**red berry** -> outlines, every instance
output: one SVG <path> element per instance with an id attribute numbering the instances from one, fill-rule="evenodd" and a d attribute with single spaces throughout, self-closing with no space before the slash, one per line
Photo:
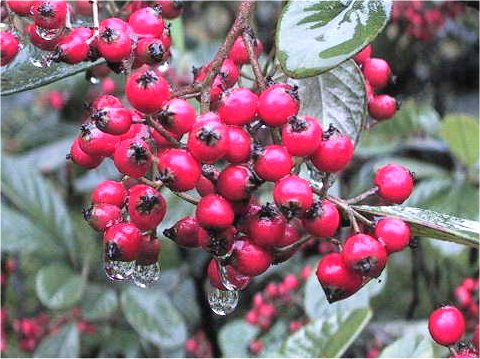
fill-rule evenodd
<path id="1" fill-rule="evenodd" d="M 258 97 L 254 92 L 247 88 L 236 88 L 236 89 L 223 93 L 218 110 L 218 112 L 223 122 L 229 125 L 243 126 L 249 124 L 254 118 L 257 108 Z"/>
<path id="2" fill-rule="evenodd" d="M 33 0 L 6 0 L 6 3 L 10 9 L 18 15 L 21 16 L 29 16 L 30 14 L 31 9 L 32 5 L 34 2 Z"/>
<path id="3" fill-rule="evenodd" d="M 156 144 L 160 147 L 172 147 L 172 143 L 158 131 L 153 129 L 152 136 Z M 180 140 L 182 136 L 181 134 L 177 134 L 167 131 L 166 131 L 168 134 L 176 140 Z"/>
<path id="4" fill-rule="evenodd" d="M 165 216 L 167 209 L 166 201 L 159 191 L 147 185 L 140 184 L 134 186 L 129 189 L 128 210 L 131 222 L 136 225 L 140 229 L 145 231 L 154 229 L 158 226 Z"/>
<path id="5" fill-rule="evenodd" d="M 260 340 L 253 340 L 249 345 L 249 350 L 253 355 L 257 355 L 263 350 L 264 346 L 262 341 Z"/>
<path id="6" fill-rule="evenodd" d="M 170 56 L 170 52 L 168 48 L 161 39 L 148 37 L 142 39 L 139 41 L 135 50 L 136 59 L 144 64 L 148 64 L 152 65 L 164 63 Z"/>
<path id="7" fill-rule="evenodd" d="M 9 64 L 16 56 L 19 51 L 20 47 L 19 41 L 18 41 L 17 37 L 10 32 L 0 32 L 0 48 L 1 66 Z"/>
<path id="8" fill-rule="evenodd" d="M 316 201 L 306 212 L 302 222 L 305 229 L 307 231 L 311 234 L 318 237 L 325 238 L 333 236 L 339 228 L 340 222 L 340 215 L 338 210 L 334 204 L 327 200 L 322 201 Z"/>
<path id="9" fill-rule="evenodd" d="M 329 302 L 330 303 L 346 298 L 353 294 L 361 288 L 363 283 L 363 280 L 361 275 L 351 270 L 346 264 L 341 254 L 337 253 L 332 253 L 325 256 L 319 261 L 316 273 L 318 280 L 322 287 Z"/>
<path id="10" fill-rule="evenodd" d="M 298 278 L 293 274 L 288 274 L 284 279 L 282 283 L 285 289 L 286 288 L 289 292 L 298 288 L 299 284 Z"/>
<path id="11" fill-rule="evenodd" d="M 200 161 L 211 164 L 222 158 L 226 153 L 228 149 L 228 142 L 227 127 L 222 123 L 218 121 L 204 117 L 205 119 L 201 120 L 197 119 L 197 121 L 193 126 L 188 138 L 187 146 L 192 155 Z"/>
<path id="12" fill-rule="evenodd" d="M 200 230 L 200 240 L 202 243 L 202 248 L 212 255 L 218 257 L 224 256 L 231 251 L 234 243 L 234 238 L 237 232 L 236 228 L 233 226 L 228 226 L 226 229 L 218 230 L 218 228 L 208 228 L 205 232 L 208 236 L 204 236 Z"/>
<path id="13" fill-rule="evenodd" d="M 161 12 L 162 16 L 168 19 L 172 19 L 177 17 L 181 15 L 183 8 L 183 1 L 179 0 L 157 0 L 155 3 L 161 6 Z"/>
<path id="14" fill-rule="evenodd" d="M 128 139 L 137 139 L 146 140 L 151 138 L 150 131 L 149 127 L 147 125 L 139 123 L 132 123 L 129 129 L 125 134 L 119 135 L 121 141 Z M 133 115 L 132 118 L 132 122 L 134 118 L 134 116 Z M 132 110 L 131 113 L 133 112 Z"/>
<path id="15" fill-rule="evenodd" d="M 102 92 L 108 94 L 115 93 L 117 86 L 115 82 L 112 78 L 108 77 L 108 78 L 103 79 L 101 83 Z"/>
<path id="16" fill-rule="evenodd" d="M 120 208 L 111 204 L 101 203 L 99 204 L 94 204 L 87 209 L 83 209 L 83 214 L 85 219 L 90 225 L 93 229 L 99 232 L 103 232 L 109 227 L 113 225 L 121 222 L 123 218 L 122 213 Z"/>
<path id="17" fill-rule="evenodd" d="M 246 46 L 243 37 L 239 36 L 235 41 L 231 49 L 229 54 L 229 58 L 237 65 L 248 64 L 250 60 Z M 253 43 L 254 47 L 254 52 L 257 59 L 263 51 L 263 45 L 261 41 L 255 38 Z"/>
<path id="18" fill-rule="evenodd" d="M 259 324 L 258 323 L 259 317 L 256 311 L 254 310 L 249 310 L 245 316 L 245 321 L 250 324 L 253 325 Z"/>
<path id="19" fill-rule="evenodd" d="M 394 116 L 397 110 L 398 105 L 395 99 L 388 95 L 377 95 L 370 99 L 369 98 L 368 107 L 369 113 L 374 119 L 379 120 L 383 120 L 388 119 Z"/>
<path id="20" fill-rule="evenodd" d="M 204 229 L 200 227 L 196 218 L 194 217 L 185 217 L 176 222 L 174 226 L 163 231 L 163 235 L 168 238 L 172 240 L 179 245 L 183 247 L 192 248 L 197 248 L 205 245 L 206 240 L 204 239 L 207 235 Z"/>
<path id="21" fill-rule="evenodd" d="M 192 338 L 189 338 L 185 343 L 185 349 L 187 353 L 196 353 L 199 348 L 199 344 L 197 340 Z"/>
<path id="22" fill-rule="evenodd" d="M 196 189 L 200 196 L 204 197 L 205 196 L 209 194 L 217 193 L 216 186 L 212 180 L 203 175 L 201 175 L 196 185 Z M 218 178 L 218 173 L 217 176 Z"/>
<path id="23" fill-rule="evenodd" d="M 317 119 L 308 116 L 300 117 L 294 116 L 289 119 L 287 124 L 282 128 L 282 141 L 289 153 L 293 156 L 298 156 L 302 157 L 310 155 L 318 148 L 322 140 L 322 129 Z"/>
<path id="24" fill-rule="evenodd" d="M 278 245 L 278 242 L 282 240 L 284 236 L 286 225 L 285 219 L 272 204 L 267 203 L 266 205 L 262 206 L 256 216 L 249 221 L 249 235 L 253 242 L 258 245 L 264 247 L 273 247 Z"/>
<path id="25" fill-rule="evenodd" d="M 225 168 L 220 174 L 216 186 L 219 194 L 220 194 L 228 200 L 233 201 L 237 201 L 248 198 L 252 190 L 253 190 L 257 187 L 258 183 L 253 176 L 252 172 L 247 167 L 231 165 Z"/>
<path id="26" fill-rule="evenodd" d="M 234 260 L 233 265 L 239 272 L 251 277 L 259 275 L 267 270 L 272 261 L 270 253 L 265 249 L 255 244 L 247 237 L 243 237 L 235 242 L 233 256 Z"/>
<path id="27" fill-rule="evenodd" d="M 274 182 L 284 177 L 289 174 L 293 166 L 293 161 L 291 156 L 285 147 L 278 145 L 270 145 L 262 149 L 254 149 L 255 159 L 254 169 L 258 176 L 264 180 Z"/>
<path id="28" fill-rule="evenodd" d="M 104 157 L 98 156 L 93 156 L 86 153 L 80 148 L 80 138 L 76 138 L 72 144 L 69 155 L 67 157 L 80 166 L 85 168 L 92 169 L 98 167 L 102 161 L 103 161 Z"/>
<path id="29" fill-rule="evenodd" d="M 292 244 L 296 242 L 300 239 L 300 234 L 298 229 L 296 225 L 291 223 L 286 223 L 285 230 L 283 236 L 278 240 L 277 240 L 275 245 L 277 249 L 278 248 L 285 247 Z M 280 254 L 276 254 L 274 259 L 274 263 L 280 263 L 285 261 L 294 255 L 300 247 L 296 247 L 289 250 Z"/>
<path id="30" fill-rule="evenodd" d="M 81 134 L 79 142 L 80 148 L 86 153 L 92 156 L 103 156 L 107 157 L 112 155 L 115 150 L 115 148 L 119 141 L 119 137 L 106 133 L 97 128 L 93 122 L 89 122 L 81 125 Z"/>
<path id="31" fill-rule="evenodd" d="M 276 313 L 276 309 L 275 306 L 269 303 L 262 303 L 258 308 L 258 310 L 260 317 L 268 318 L 272 318 Z"/>
<path id="32" fill-rule="evenodd" d="M 309 208 L 310 208 L 313 202 L 313 192 L 308 181 L 300 177 L 294 175 L 290 175 L 283 178 L 277 182 L 274 188 L 273 195 L 275 202 L 277 205 L 287 218 L 291 218 L 295 216 L 302 215 Z"/>
<path id="33" fill-rule="evenodd" d="M 125 91 L 128 101 L 138 110 L 145 113 L 153 113 L 161 110 L 166 101 L 168 101 L 170 97 L 170 91 L 168 83 L 158 71 L 147 69 L 141 69 L 128 77 L 125 88 Z"/>
<path id="34" fill-rule="evenodd" d="M 224 157 L 228 161 L 231 163 L 236 164 L 245 162 L 249 160 L 251 149 L 251 139 L 248 133 L 242 128 L 234 126 L 227 126 L 228 144 L 227 152 Z"/>
<path id="35" fill-rule="evenodd" d="M 409 170 L 402 166 L 394 164 L 390 164 L 382 167 L 375 173 L 374 183 L 378 188 L 378 195 L 382 198 L 390 202 L 399 204 L 405 201 L 410 195 L 413 189 L 414 183 L 413 177 Z"/>
<path id="36" fill-rule="evenodd" d="M 378 277 L 385 267 L 388 257 L 387 251 L 382 243 L 373 237 L 365 234 L 356 234 L 349 237 L 344 244 L 342 253 L 347 266 L 353 270 L 358 272 L 363 275 L 371 277 Z"/>
<path id="37" fill-rule="evenodd" d="M 303 268 L 301 272 L 301 277 L 303 280 L 307 280 L 312 272 L 312 267 L 308 265 L 304 267 Z"/>
<path id="38" fill-rule="evenodd" d="M 380 58 L 369 58 L 363 62 L 362 70 L 365 77 L 371 85 L 375 88 L 382 88 L 386 86 L 391 76 L 391 70 L 389 64 L 384 60 Z"/>
<path id="39" fill-rule="evenodd" d="M 172 190 L 181 192 L 190 190 L 194 188 L 200 178 L 201 170 L 200 165 L 196 159 L 187 151 L 182 149 L 169 149 L 163 153 L 159 158 L 158 167 L 160 174 L 160 179 Z"/>
<path id="40" fill-rule="evenodd" d="M 129 17 L 128 22 L 132 29 L 135 34 L 140 37 L 160 37 L 163 33 L 165 25 L 163 20 L 161 16 L 161 10 L 154 7 L 145 7 L 137 10 L 132 13 Z"/>
<path id="41" fill-rule="evenodd" d="M 454 344 L 460 340 L 465 331 L 465 321 L 463 315 L 460 310 L 453 306 L 444 306 L 432 312 L 429 318 L 429 323 L 428 325 L 431 336 L 439 345 L 449 346 Z"/>
<path id="42" fill-rule="evenodd" d="M 111 180 L 107 180 L 100 183 L 94 190 L 91 195 L 91 199 L 93 203 L 97 204 L 101 203 L 105 203 L 115 205 L 121 208 L 125 202 L 127 194 L 127 192 L 124 186 L 121 182 Z"/>
<path id="43" fill-rule="evenodd" d="M 85 27 L 80 27 L 72 30 L 69 34 L 64 37 L 59 41 L 55 51 L 54 59 L 58 61 L 62 61 L 69 64 L 76 64 L 86 60 L 89 53 L 89 46 L 86 41 L 93 35 L 93 31 L 89 28 Z"/>
<path id="44" fill-rule="evenodd" d="M 142 238 L 140 230 L 134 224 L 126 222 L 128 223 L 122 223 L 116 224 L 108 228 L 104 235 L 103 239 L 105 246 L 105 255 L 109 260 L 129 262 L 135 260 L 139 252 Z"/>
<path id="45" fill-rule="evenodd" d="M 349 137 L 345 135 L 334 134 L 322 141 L 317 149 L 313 154 L 311 158 L 314 165 L 319 171 L 332 173 L 339 171 L 345 168 L 349 163 L 353 156 L 354 151 L 354 147 L 353 143 Z"/>
<path id="46" fill-rule="evenodd" d="M 116 147 L 113 159 L 114 159 L 114 163 L 118 170 L 123 174 L 136 178 L 144 176 L 150 168 L 152 161 L 152 156 L 148 144 L 142 140 L 133 138 L 121 141 Z"/>
<path id="47" fill-rule="evenodd" d="M 231 265 L 226 266 L 227 279 L 229 283 L 240 290 L 246 288 L 250 282 L 251 278 L 240 273 Z M 223 284 L 217 261 L 215 259 L 211 259 L 208 266 L 207 272 L 211 285 L 221 290 L 228 290 Z"/>
<path id="48" fill-rule="evenodd" d="M 281 83 L 272 85 L 261 93 L 258 102 L 258 113 L 262 120 L 268 125 L 274 127 L 279 127 L 284 125 L 291 116 L 295 116 L 298 114 L 299 106 L 299 101 L 297 88 L 287 84 Z"/>
<path id="49" fill-rule="evenodd" d="M 462 309 L 463 308 L 467 308 L 472 304 L 473 300 L 473 298 L 470 292 L 465 288 L 461 286 L 455 289 L 454 294 L 456 301 Z"/>
<path id="50" fill-rule="evenodd" d="M 190 131 L 195 121 L 196 116 L 195 109 L 189 102 L 183 99 L 178 98 L 174 98 L 165 103 L 160 113 L 157 118 L 163 127 L 169 131 L 179 135 L 186 133 Z"/>
<path id="51" fill-rule="evenodd" d="M 359 52 L 354 56 L 354 60 L 356 63 L 361 65 L 362 64 L 366 61 L 371 58 L 371 55 L 373 50 L 373 46 L 370 44 L 369 44 L 365 47 Z"/>
<path id="52" fill-rule="evenodd" d="M 58 29 L 64 27 L 66 19 L 67 13 L 67 4 L 65 0 L 38 0 L 33 2 L 31 10 L 35 24 L 39 27 L 45 29 Z"/>
<path id="53" fill-rule="evenodd" d="M 198 204 L 196 210 L 196 217 L 200 225 L 207 228 L 224 229 L 232 225 L 234 218 L 234 214 L 233 209 L 229 202 L 219 195 L 211 194 L 202 198 Z"/>
<path id="54" fill-rule="evenodd" d="M 49 51 L 53 51 L 56 47 L 59 42 L 62 38 L 61 34 L 51 39 L 46 39 L 39 35 L 39 31 L 40 32 L 44 30 L 38 28 L 34 23 L 27 25 L 26 32 L 28 33 L 29 37 L 31 43 L 42 50 Z M 13 1 L 16 2 L 18 1 Z"/>
<path id="55" fill-rule="evenodd" d="M 91 106 L 93 112 L 107 109 L 108 108 L 123 108 L 123 105 L 120 99 L 112 95 L 103 95 L 95 99 Z M 132 115 L 133 117 L 133 112 Z"/>
<path id="56" fill-rule="evenodd" d="M 382 242 L 387 250 L 388 254 L 395 252 L 400 251 L 407 247 L 409 243 L 411 234 L 409 225 L 403 221 L 398 219 L 390 218 L 384 218 L 377 223 L 375 227 L 375 234 L 376 238 Z"/>
<path id="57" fill-rule="evenodd" d="M 127 109 L 123 108 L 103 108 L 99 110 L 92 113 L 91 118 L 95 121 L 97 128 L 107 133 L 114 135 L 122 135 L 127 133 L 132 123 L 132 116 L 131 112 Z"/>
<path id="58" fill-rule="evenodd" d="M 291 321 L 289 324 L 289 331 L 292 333 L 297 331 L 302 328 L 303 324 L 301 321 Z"/>
<path id="59" fill-rule="evenodd" d="M 107 61 L 115 63 L 120 62 L 125 59 L 127 59 L 131 56 L 132 48 L 132 43 L 131 34 L 132 30 L 128 24 L 119 18 L 108 18 L 101 21 L 99 25 L 99 36 L 97 39 L 96 44 L 100 53 Z"/>
<path id="60" fill-rule="evenodd" d="M 220 75 L 223 80 L 225 85 L 229 88 L 234 86 L 238 80 L 239 76 L 240 76 L 240 72 L 237 66 L 232 60 L 227 58 L 228 59 L 225 59 L 220 69 Z"/>

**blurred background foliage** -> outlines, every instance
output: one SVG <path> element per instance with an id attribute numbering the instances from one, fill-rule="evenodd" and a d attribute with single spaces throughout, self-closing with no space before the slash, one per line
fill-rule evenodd
<path id="1" fill-rule="evenodd" d="M 214 317 L 207 305 L 204 291 L 206 255 L 202 251 L 180 249 L 163 237 L 160 261 L 164 273 L 157 288 L 145 290 L 107 282 L 103 273 L 100 237 L 82 220 L 81 209 L 88 204 L 90 191 L 101 181 L 118 177 L 111 163 L 106 161 L 98 169 L 86 172 L 65 161 L 65 156 L 81 122 L 83 103 L 102 91 L 101 85 L 86 81 L 85 72 L 31 91 L 1 98 L 2 180 L 2 272 L 8 262 L 16 267 L 8 277 L 2 273 L 2 310 L 8 311 L 9 320 L 37 317 L 42 313 L 48 316 L 49 335 L 42 336 L 38 345 L 29 348 L 11 325 L 7 329 L 8 344 L 4 355 L 11 357 L 37 356 L 170 357 L 186 356 L 185 345 L 188 338 L 202 331 L 209 345 L 205 350 L 206 355 L 248 356 L 249 341 L 259 334 L 242 320 L 255 292 L 263 288 L 267 282 L 280 279 L 287 273 L 298 273 L 305 264 L 315 263 L 319 252 L 310 248 L 257 278 L 241 297 L 238 311 L 227 317 Z M 407 166 L 416 174 L 417 186 L 406 204 L 477 220 L 479 211 L 478 102 L 478 12 L 469 8 L 462 14 L 448 21 L 426 42 L 409 36 L 401 22 L 391 23 L 374 43 L 375 55 L 389 60 L 398 82 L 385 90 L 403 99 L 402 107 L 391 121 L 372 125 L 371 131 L 363 133 L 354 161 L 334 189 L 347 198 L 370 188 L 373 170 L 390 161 Z M 466 276 L 478 276 L 478 251 L 458 245 L 419 238 L 417 250 L 395 254 L 389 263 L 387 276 L 373 287 L 336 310 L 350 314 L 355 309 L 371 306 L 373 320 L 343 355 L 365 356 L 372 341 L 381 341 L 383 347 L 406 333 L 412 335 L 395 344 L 416 357 L 427 339 L 425 320 L 432 309 L 440 302 L 454 302 L 453 291 Z M 173 24 L 174 48 L 173 72 L 178 83 L 188 83 L 192 66 L 199 66 L 209 61 L 232 21 L 236 2 L 187 2 L 184 16 Z M 261 335 L 265 345 L 262 355 L 271 356 L 279 352 L 295 356 L 295 337 L 286 344 L 287 322 L 296 313 L 285 313 L 271 329 Z M 275 23 L 282 2 L 258 2 L 256 14 L 257 33 L 268 51 L 272 45 Z M 301 292 L 307 316 L 313 326 L 333 309 L 324 307 L 326 302 L 316 282 L 308 280 Z M 170 197 L 170 210 L 158 233 L 193 211 L 193 206 Z M 122 76 L 110 75 L 116 84 L 115 94 L 122 94 Z M 442 349 L 428 344 L 425 354 L 443 355 Z M 317 328 L 324 340 L 328 340 L 328 330 Z M 63 103 L 57 107 L 59 93 Z"/>

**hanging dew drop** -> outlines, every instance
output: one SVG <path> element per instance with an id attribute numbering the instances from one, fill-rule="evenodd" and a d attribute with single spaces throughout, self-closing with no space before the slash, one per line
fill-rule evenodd
<path id="1" fill-rule="evenodd" d="M 130 278 L 134 272 L 135 266 L 135 261 L 127 262 L 110 260 L 106 258 L 104 260 L 104 267 L 105 273 L 108 278 L 113 281 L 123 281 Z"/>
<path id="2" fill-rule="evenodd" d="M 160 267 L 158 262 L 153 264 L 147 265 L 136 265 L 132 274 L 133 280 L 135 285 L 142 288 L 152 287 L 160 278 Z"/>
<path id="3" fill-rule="evenodd" d="M 233 312 L 237 306 L 239 299 L 239 292 L 234 290 L 234 291 L 227 290 L 229 291 L 220 290 L 211 286 L 210 286 L 207 293 L 208 297 L 208 302 L 212 311 L 216 314 L 224 316 L 229 314 Z"/>

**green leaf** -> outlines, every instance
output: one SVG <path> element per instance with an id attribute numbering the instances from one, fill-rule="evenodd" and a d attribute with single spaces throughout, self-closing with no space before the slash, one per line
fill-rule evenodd
<path id="1" fill-rule="evenodd" d="M 171 25 L 172 43 L 174 48 L 178 51 L 180 56 L 182 56 L 185 51 L 186 48 L 185 43 L 185 30 L 183 22 L 182 17 L 177 17 L 171 21 Z"/>
<path id="2" fill-rule="evenodd" d="M 366 97 L 364 80 L 360 70 L 353 60 L 349 60 L 326 72 L 319 76 L 301 80 L 292 80 L 291 82 L 299 87 L 299 95 L 302 100 L 301 114 L 317 118 L 321 123 L 323 129 L 328 129 L 330 124 L 334 125 L 340 132 L 350 137 L 354 142 L 358 141 L 360 133 L 364 125 L 367 118 L 366 111 Z"/>
<path id="3" fill-rule="evenodd" d="M 413 235 L 448 241 L 479 248 L 480 223 L 477 221 L 472 221 L 433 211 L 410 207 L 396 206 L 354 206 L 355 209 L 361 212 L 377 216 L 386 216 L 401 219 L 410 224 Z"/>
<path id="4" fill-rule="evenodd" d="M 21 41 L 25 45 L 12 63 L 2 68 L 1 85 L 1 95 L 10 95 L 15 93 L 33 89 L 70 76 L 83 71 L 91 67 L 102 63 L 104 60 L 99 60 L 93 63 L 89 62 L 83 62 L 79 64 L 73 65 L 62 63 L 54 63 L 48 67 L 38 67 L 33 65 L 32 61 L 39 61 L 46 53 L 32 45 L 29 40 Z"/>
<path id="5" fill-rule="evenodd" d="M 259 339 L 263 342 L 264 347 L 260 355 L 265 358 L 277 357 L 281 357 L 280 352 L 284 339 L 289 335 L 289 331 L 287 323 L 287 318 L 277 320 L 269 330 L 263 335 Z"/>
<path id="6" fill-rule="evenodd" d="M 85 284 L 85 280 L 80 276 L 73 273 L 69 267 L 61 264 L 53 264 L 43 268 L 37 273 L 36 280 L 36 290 L 39 300 L 46 306 L 51 309 L 63 309 L 70 308 L 80 300 L 83 294 Z"/>
<path id="7" fill-rule="evenodd" d="M 189 325 L 193 326 L 198 325 L 201 319 L 200 308 L 196 298 L 195 287 L 194 282 L 192 278 L 183 278 L 173 291 L 172 301 L 174 305 L 183 316 Z"/>
<path id="8" fill-rule="evenodd" d="M 374 39 L 386 24 L 390 16 L 392 2 L 388 0 L 373 0 L 327 1 L 311 0 L 309 1 L 289 1 L 285 6 L 278 22 L 276 37 L 276 46 L 280 63 L 285 73 L 289 76 L 295 78 L 302 78 L 315 76 L 336 66 L 353 56 Z"/>
<path id="9" fill-rule="evenodd" d="M 454 155 L 463 163 L 468 166 L 472 166 L 478 163 L 479 157 L 479 125 L 477 120 L 470 116 L 454 114 L 456 115 L 447 115 L 441 123 L 440 133 L 443 138 Z"/>
<path id="10" fill-rule="evenodd" d="M 54 357 L 63 358 L 75 358 L 80 356 L 80 342 L 79 333 L 75 323 L 70 323 L 59 330 L 58 334 L 46 336 L 37 348 L 34 354 L 34 357 L 56 358 Z"/>
<path id="11" fill-rule="evenodd" d="M 343 318 L 339 318 L 336 316 L 331 316 L 326 320 L 320 319 L 311 322 L 290 336 L 283 345 L 282 352 L 286 357 L 307 358 L 314 358 L 325 357 L 329 358 L 342 356 L 349 346 L 361 332 L 372 317 L 372 311 L 368 308 L 361 308 L 353 311 L 347 316 Z"/>
<path id="12" fill-rule="evenodd" d="M 246 323 L 244 319 L 238 319 L 229 322 L 221 328 L 218 337 L 219 344 L 224 357 L 236 357 L 238 358 L 251 356 L 248 350 L 249 343 L 256 337 L 259 332 L 259 328 Z"/>
<path id="13" fill-rule="evenodd" d="M 158 346 L 166 348 L 174 348 L 183 344 L 187 337 L 187 331 L 185 323 L 181 315 L 173 305 L 168 297 L 159 289 L 141 289 L 130 287 L 122 292 L 121 299 L 121 303 L 122 309 L 128 322 L 137 332 L 140 336 Z"/>
<path id="14" fill-rule="evenodd" d="M 383 349 L 379 357 L 382 358 L 395 358 L 399 357 L 408 358 L 429 358 L 434 357 L 432 342 L 430 338 L 427 338 L 422 335 L 407 334 L 405 335 Z"/>
<path id="15" fill-rule="evenodd" d="M 117 310 L 118 304 L 117 296 L 115 291 L 109 288 L 95 285 L 90 285 L 86 287 L 84 298 L 81 304 L 83 317 L 87 320 L 91 321 L 108 319 Z"/>

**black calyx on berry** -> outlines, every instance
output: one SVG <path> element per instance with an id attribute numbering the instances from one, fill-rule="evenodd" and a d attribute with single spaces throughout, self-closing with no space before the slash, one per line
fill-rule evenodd
<path id="1" fill-rule="evenodd" d="M 130 147 L 128 154 L 128 156 L 132 158 L 138 163 L 143 163 L 147 162 L 149 158 L 149 154 L 146 148 L 143 146 L 139 144 L 135 143 L 133 143 Z"/>
<path id="2" fill-rule="evenodd" d="M 301 132 L 305 131 L 308 127 L 309 126 L 308 121 L 307 121 L 303 118 L 302 117 L 292 116 L 288 121 L 289 126 L 291 127 L 292 131 L 297 132 Z"/>
<path id="3" fill-rule="evenodd" d="M 315 201 L 312 205 L 305 213 L 305 218 L 310 219 L 314 219 L 322 216 L 323 212 L 323 206 L 321 201 Z"/>
<path id="4" fill-rule="evenodd" d="M 323 140 L 327 140 L 332 136 L 335 134 L 340 134 L 340 132 L 331 122 L 327 130 L 323 132 L 322 138 Z"/>
<path id="5" fill-rule="evenodd" d="M 106 27 L 104 31 L 100 33 L 100 37 L 106 42 L 108 43 L 112 43 L 116 41 L 118 39 L 119 35 L 117 31 L 109 27 Z"/>
<path id="6" fill-rule="evenodd" d="M 44 2 L 39 6 L 38 11 L 42 17 L 54 17 L 55 15 L 54 7 L 49 3 L 48 2 Z"/>
<path id="7" fill-rule="evenodd" d="M 163 46 L 159 43 L 157 42 L 152 42 L 148 47 L 148 54 L 151 59 L 156 62 L 162 62 L 164 59 L 165 54 L 165 50 Z"/>
<path id="8" fill-rule="evenodd" d="M 214 146 L 221 138 L 220 134 L 214 129 L 206 127 L 202 127 L 197 133 L 197 138 L 201 141 L 208 146 Z"/>
<path id="9" fill-rule="evenodd" d="M 150 213 L 160 201 L 157 195 L 150 193 L 148 193 L 140 197 L 140 202 L 137 206 L 138 211 L 142 213 Z"/>
<path id="10" fill-rule="evenodd" d="M 154 71 L 147 71 L 140 76 L 138 78 L 136 81 L 139 85 L 145 89 L 151 85 L 151 84 L 155 84 L 158 80 L 158 78 Z"/>

